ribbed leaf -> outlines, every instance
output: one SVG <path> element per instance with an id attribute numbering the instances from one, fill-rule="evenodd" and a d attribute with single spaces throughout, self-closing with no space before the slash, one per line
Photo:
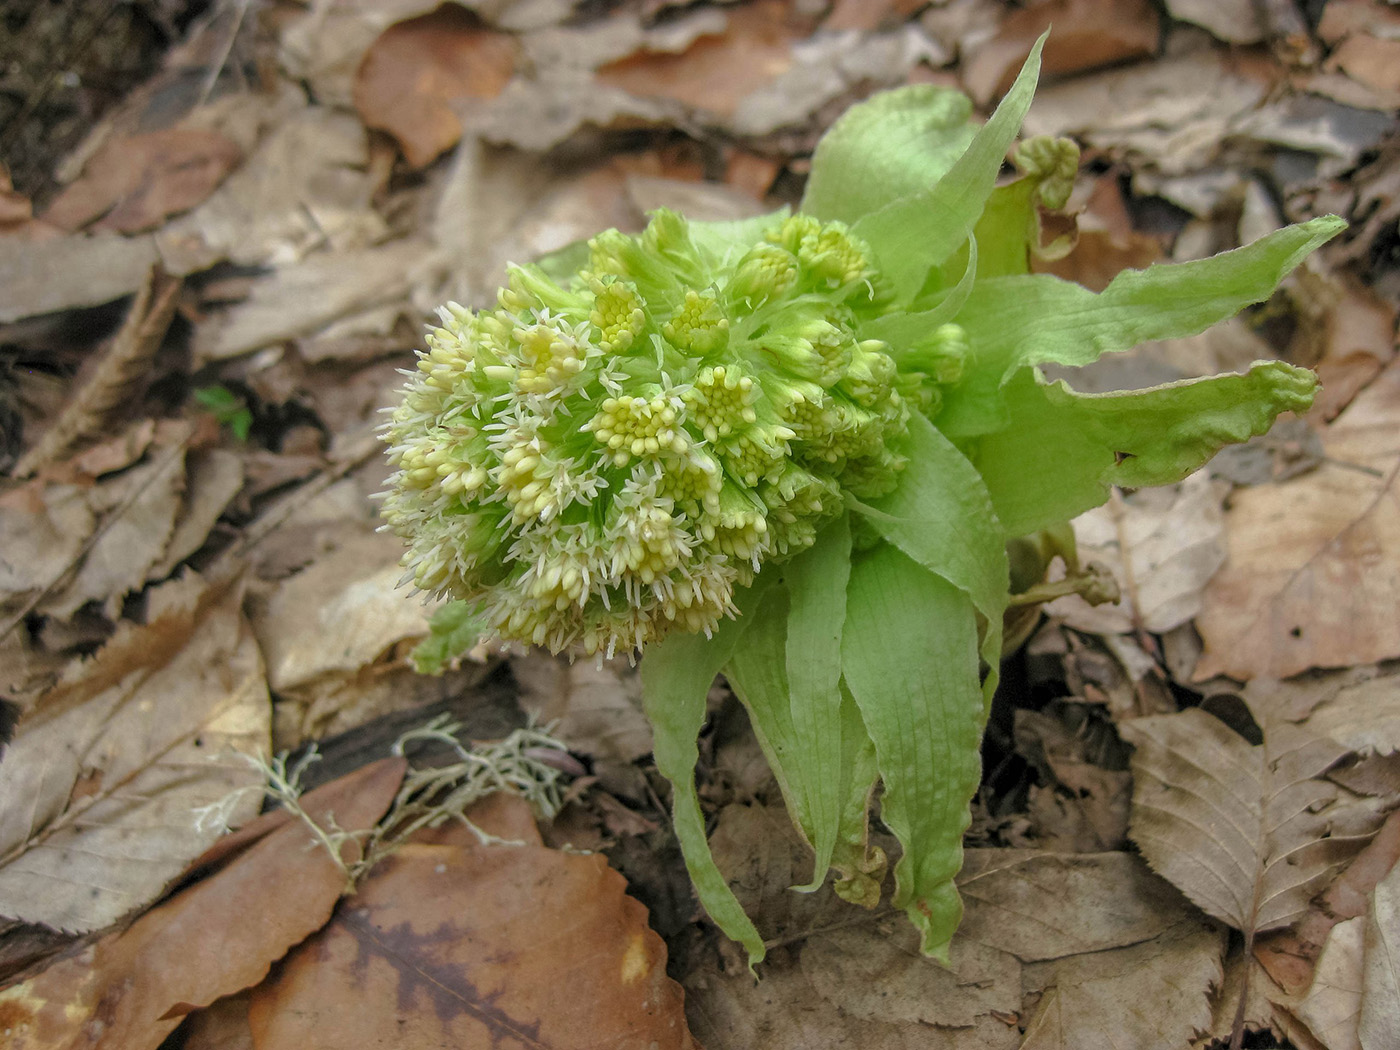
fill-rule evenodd
<path id="1" fill-rule="evenodd" d="M 867 796 L 875 775 L 868 769 L 864 783 L 850 783 L 865 736 L 857 715 L 854 726 L 843 719 L 840 685 L 840 638 L 846 607 L 846 587 L 850 566 L 850 529 L 845 515 L 825 527 L 814 547 L 781 569 L 784 588 L 772 588 L 728 664 L 725 674 L 750 712 L 752 723 L 797 822 L 816 853 L 812 880 L 800 890 L 816 890 L 824 879 L 839 840 L 864 842 L 864 809 L 856 815 L 859 827 L 843 827 L 843 814 L 852 796 Z M 848 876 L 851 858 L 843 857 L 841 867 Z"/>
<path id="2" fill-rule="evenodd" d="M 969 822 L 969 803 L 980 779 L 979 742 L 983 720 L 983 702 L 977 675 L 977 625 L 974 605 L 965 592 L 924 569 L 889 544 L 883 544 L 853 561 L 842 647 L 844 676 L 872 738 L 884 787 L 881 816 L 902 844 L 903 855 L 897 864 L 895 905 L 904 909 L 921 933 L 921 951 L 947 963 L 949 942 L 961 918 L 962 905 L 953 881 L 962 864 L 962 835 Z"/>
<path id="3" fill-rule="evenodd" d="M 1275 361 L 1256 364 L 1248 373 L 1209 377 L 1124 393 L 1080 394 L 1061 382 L 1042 384 L 1029 368 L 1015 377 L 1005 390 L 1006 403 L 1016 423 L 1012 429 L 985 436 L 975 444 L 974 460 L 1009 535 L 1022 535 L 1071 518 L 1106 501 L 1110 486 L 1142 487 L 1175 483 L 1201 467 L 1223 446 L 1265 432 L 1282 411 L 1305 411 L 1312 399 L 1317 377 L 1310 371 Z"/>
<path id="4" fill-rule="evenodd" d="M 1193 335 L 1270 296 L 1281 280 L 1309 254 L 1341 231 L 1346 223 L 1334 216 L 1325 216 L 1278 231 L 1243 248 L 1203 260 L 1124 271 L 1099 294 L 1049 275 L 1030 275 L 980 280 L 955 320 L 966 329 L 976 366 L 962 384 L 948 392 L 937 425 L 955 438 L 990 433 L 1015 423 L 1001 399 L 1001 389 L 1021 368 L 1049 361 L 1074 366 L 1089 364 L 1104 353 L 1126 350 L 1147 341 Z"/>
<path id="5" fill-rule="evenodd" d="M 745 946 L 752 969 L 765 955 L 762 939 L 742 908 L 715 863 L 708 844 L 703 813 L 700 808 L 694 777 L 698 754 L 697 739 L 705 718 L 705 698 L 716 675 L 728 660 L 751 619 L 747 614 L 760 602 L 767 583 L 762 577 L 741 597 L 747 613 L 734 620 L 724 620 L 709 640 L 702 635 L 675 633 L 648 648 L 641 666 L 644 708 L 654 732 L 654 756 L 658 770 L 671 782 L 673 790 L 673 822 L 688 870 L 703 906 L 722 931 Z"/>
<path id="6" fill-rule="evenodd" d="M 930 270 L 940 265 L 969 238 L 996 183 L 1001 166 L 1029 108 L 1040 68 L 1040 54 L 1045 36 L 1036 42 L 1015 82 L 991 118 L 977 132 L 969 146 L 940 180 L 919 192 L 898 199 L 858 220 L 853 231 L 871 245 L 886 276 L 893 282 L 899 300 L 908 301 L 922 287 Z"/>

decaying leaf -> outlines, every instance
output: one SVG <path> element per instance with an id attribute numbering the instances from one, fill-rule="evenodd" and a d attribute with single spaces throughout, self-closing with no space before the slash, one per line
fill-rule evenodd
<path id="1" fill-rule="evenodd" d="M 485 28 L 478 18 L 461 6 L 447 2 L 429 13 L 392 25 L 371 45 L 357 71 L 354 86 L 355 106 L 366 126 L 388 132 L 398 143 L 411 167 L 423 167 L 451 147 L 462 137 L 462 122 L 454 107 L 472 99 L 489 99 L 498 95 L 514 71 L 516 44 L 512 36 Z"/>
<path id="2" fill-rule="evenodd" d="M 543 848 L 524 801 L 498 794 L 471 812 L 478 826 L 519 843 L 483 845 L 461 824 L 447 825 L 428 841 L 408 844 L 373 871 L 325 929 L 287 957 L 275 977 L 255 991 L 250 1015 L 255 1043 L 262 1050 L 316 1050 L 361 1045 L 612 1047 L 661 1050 L 694 1046 L 684 1023 L 681 990 L 665 976 L 665 949 L 659 937 L 647 927 L 644 907 L 625 894 L 625 881 L 598 855 L 567 854 Z"/>
<path id="3" fill-rule="evenodd" d="M 1202 26 L 1218 38 L 1234 44 L 1250 44 L 1259 42 L 1265 35 L 1265 26 L 1261 8 L 1250 0 L 1166 0 L 1166 7 L 1172 17 Z"/>
<path id="4" fill-rule="evenodd" d="M 107 140 L 87 161 L 82 177 L 68 185 L 46 210 L 43 219 L 69 231 L 85 227 L 131 234 L 152 229 L 169 217 L 189 209 L 204 201 L 242 157 L 236 144 L 217 132 L 193 128 L 172 128 Z"/>
<path id="5" fill-rule="evenodd" d="M 186 476 L 184 468 L 185 450 L 182 443 L 160 450 L 149 460 L 103 482 L 89 493 L 89 502 L 101 521 L 72 575 L 38 603 L 37 612 L 66 621 L 88 602 L 103 601 L 107 615 L 114 618 L 123 598 L 150 578 L 152 568 L 163 558 L 182 507 Z"/>
<path id="6" fill-rule="evenodd" d="M 83 549 L 97 522 L 86 491 L 74 485 L 55 484 L 41 487 L 34 485 L 12 491 L 0 500 L 0 591 L 7 611 L 37 597 L 60 578 L 81 556 Z"/>
<path id="7" fill-rule="evenodd" d="M 1318 961 L 1311 987 L 1288 1011 L 1306 1027 L 1308 1033 L 1329 1050 L 1361 1050 L 1358 1027 L 1362 1002 L 1363 954 L 1366 923 L 1362 918 L 1353 918 L 1334 926 Z"/>
<path id="8" fill-rule="evenodd" d="M 1374 891 L 1364 936 L 1364 970 L 1358 1034 L 1362 1050 L 1383 1050 L 1400 1030 L 1400 865 L 1396 865 Z"/>
<path id="9" fill-rule="evenodd" d="M 1380 822 L 1375 805 L 1320 777 L 1346 753 L 1343 748 L 1304 729 L 1284 723 L 1266 725 L 1264 744 L 1252 745 L 1218 719 L 1197 707 L 1175 714 L 1138 719 L 1121 725 L 1124 738 L 1137 747 L 1132 766 L 1135 780 L 1131 834 L 1155 870 L 1181 889 L 1199 908 L 1249 935 L 1285 926 L 1305 913 L 1308 902 L 1368 840 Z"/>
<path id="10" fill-rule="evenodd" d="M 150 599 L 154 612 L 148 625 L 121 632 L 88 664 L 82 677 L 53 689 L 24 719 L 0 767 L 0 797 L 24 802 L 0 808 L 0 900 L 5 914 L 66 931 L 85 931 L 108 925 L 152 900 L 181 869 L 222 831 L 223 821 L 256 811 L 257 798 L 236 793 L 260 779 L 242 756 L 267 751 L 270 707 L 258 646 L 240 611 L 241 589 L 207 592 L 196 578 L 170 582 Z"/>
<path id="11" fill-rule="evenodd" d="M 1200 609 L 1203 589 L 1225 559 L 1223 501 L 1227 488 L 1202 470 L 1174 489 L 1147 489 L 1084 514 L 1074 521 L 1081 561 L 1098 561 L 1108 566 L 1121 585 L 1122 597 L 1118 603 L 1092 606 L 1077 594 L 1058 599 L 1047 608 L 1073 628 L 1097 634 L 1129 633 L 1140 626 L 1153 633 L 1162 634 L 1190 620 Z"/>
<path id="12" fill-rule="evenodd" d="M 1203 610 L 1196 622 L 1206 647 L 1195 673 L 1198 680 L 1222 674 L 1244 679 L 1260 676 L 1287 678 L 1309 668 L 1374 663 L 1400 654 L 1400 530 L 1400 514 L 1395 513 L 1397 479 L 1400 475 L 1400 368 L 1392 363 L 1320 435 L 1329 461 L 1317 470 L 1280 484 L 1255 487 L 1237 493 L 1227 519 L 1227 563 L 1206 588 Z"/>
<path id="13" fill-rule="evenodd" d="M 559 737 L 569 743 L 571 749 L 609 763 L 630 763 L 652 752 L 652 732 L 641 708 L 641 685 L 635 670 L 620 658 L 598 664 L 590 661 L 570 662 L 539 651 L 511 660 L 512 671 L 521 687 L 520 706 L 542 724 L 554 723 Z"/>
<path id="14" fill-rule="evenodd" d="M 1126 1045 L 1138 1050 L 1176 1050 L 1209 1026 L 1211 1013 L 1208 993 L 1222 978 L 1221 958 L 1225 943 L 1225 930 L 1216 924 L 1198 917 L 1188 918 L 1147 942 L 1111 951 L 1074 956 L 1041 966 L 1047 974 L 1029 976 L 1029 984 L 1048 984 L 1026 1030 L 1022 1050 L 1117 1050 Z"/>
<path id="15" fill-rule="evenodd" d="M 266 833 L 243 851 L 213 875 L 180 892 L 123 931 L 111 934 L 24 982 L 0 992 L 0 1009 L 10 1050 L 153 1050 L 187 1013 L 259 982 L 282 954 L 324 924 L 344 889 L 344 873 L 302 822 L 283 818 L 261 821 Z M 346 831 L 365 830 L 382 816 L 398 789 L 405 768 L 402 759 L 386 759 L 305 795 L 302 804 L 318 822 L 333 819 Z M 344 859 L 353 859 L 359 849 L 352 838 L 342 846 Z"/>

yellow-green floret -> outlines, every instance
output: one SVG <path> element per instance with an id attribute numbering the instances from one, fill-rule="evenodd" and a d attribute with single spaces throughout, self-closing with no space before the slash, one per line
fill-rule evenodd
<path id="1" fill-rule="evenodd" d="M 842 224 L 792 216 L 721 252 L 695 236 L 683 218 L 663 210 L 639 237 L 608 231 L 590 242 L 585 268 L 563 285 L 536 267 L 514 267 L 493 311 L 445 306 L 385 431 L 394 473 L 382 508 L 387 525 L 407 542 L 406 578 L 425 591 L 475 604 L 498 636 L 577 653 L 631 651 L 674 630 L 709 632 L 734 609 L 734 592 L 765 565 L 811 546 L 821 525 L 842 510 L 846 494 L 877 498 L 896 484 L 910 389 L 883 341 L 856 338 L 861 321 L 879 313 L 881 282 L 869 249 Z"/>

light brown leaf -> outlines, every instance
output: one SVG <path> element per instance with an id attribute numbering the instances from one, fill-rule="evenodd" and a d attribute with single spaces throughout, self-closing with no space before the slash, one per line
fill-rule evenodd
<path id="1" fill-rule="evenodd" d="M 44 212 L 43 219 L 70 231 L 86 227 L 130 234 L 156 228 L 168 217 L 187 210 L 204 201 L 242 157 L 236 144 L 217 132 L 191 128 L 171 128 L 163 130 L 110 139 L 87 161 L 81 177 L 66 187 Z"/>
<path id="2" fill-rule="evenodd" d="M 1374 891 L 1364 937 L 1364 973 L 1359 1025 L 1359 1038 L 1363 1050 L 1386 1050 L 1400 1030 L 1400 865 L 1396 865 Z"/>
<path id="3" fill-rule="evenodd" d="M 1179 713 L 1133 720 L 1120 726 L 1124 738 L 1136 746 L 1132 767 L 1135 780 L 1131 834 L 1151 865 L 1207 913 L 1248 934 L 1287 926 L 1306 912 L 1308 902 L 1365 843 L 1380 823 L 1376 805 L 1320 778 L 1345 752 L 1339 745 L 1290 724 L 1266 725 L 1264 743 L 1255 747 L 1215 717 L 1195 707 Z"/>
<path id="4" fill-rule="evenodd" d="M 352 1045 L 487 1047 L 608 1047 L 664 1050 L 694 1046 L 684 1022 L 681 991 L 665 974 L 665 947 L 647 926 L 644 906 L 625 894 L 625 882 L 600 855 L 561 854 L 536 844 L 483 846 L 455 823 L 428 843 L 410 843 L 374 870 L 326 928 L 286 958 L 275 977 L 255 991 L 250 1016 L 255 1044 L 262 1050 L 337 1050 Z M 513 797 L 495 796 L 490 803 L 516 810 L 512 824 L 530 820 L 527 804 Z M 473 810 L 473 819 L 499 835 L 496 821 Z"/>
<path id="5" fill-rule="evenodd" d="M 1361 1050 L 1358 1025 L 1362 1005 L 1363 951 L 1366 922 L 1360 918 L 1353 918 L 1334 926 L 1319 958 L 1311 987 L 1290 1011 L 1327 1050 Z"/>
<path id="6" fill-rule="evenodd" d="M 111 302 L 139 290 L 149 269 L 162 260 L 152 236 L 129 237 L 113 234 L 61 236 L 32 242 L 18 237 L 0 237 L 0 323 L 53 312 Z"/>
<path id="7" fill-rule="evenodd" d="M 1370 680 L 1342 688 L 1335 696 L 1315 708 L 1306 720 L 1306 726 L 1316 733 L 1327 736 L 1348 750 L 1365 755 L 1373 754 L 1390 755 L 1400 750 L 1400 677 L 1390 676 Z"/>
<path id="8" fill-rule="evenodd" d="M 73 485 L 46 485 L 36 482 L 23 488 L 13 490 L 0 500 L 0 592 L 7 607 L 34 597 L 57 580 L 81 555 L 84 546 L 98 521 L 88 501 L 88 491 Z"/>
<path id="9" fill-rule="evenodd" d="M 729 11 L 727 28 L 720 34 L 701 37 L 680 54 L 642 52 L 602 66 L 597 72 L 598 83 L 617 88 L 639 97 L 668 99 L 724 118 L 732 115 L 748 95 L 777 78 L 792 65 L 791 45 L 798 36 L 789 22 L 788 5 L 780 0 L 760 0 Z"/>
<path id="10" fill-rule="evenodd" d="M 513 36 L 485 28 L 478 17 L 457 4 L 445 3 L 432 12 L 389 26 L 367 50 L 354 81 L 354 104 L 366 126 L 387 132 L 398 142 L 410 167 L 422 168 L 457 143 L 463 131 L 458 108 L 465 100 L 495 98 L 513 75 L 517 48 Z"/>
<path id="11" fill-rule="evenodd" d="M 162 558 L 148 570 L 148 580 L 158 580 L 169 576 L 179 564 L 203 546 L 211 529 L 243 484 L 243 462 L 240 456 L 229 450 L 214 448 L 192 452 L 187 458 L 184 500 Z"/>
<path id="12" fill-rule="evenodd" d="M 1083 72 L 1133 59 L 1155 55 L 1158 42 L 1158 16 L 1156 8 L 1145 0 L 1049 0 L 1012 11 L 1001 24 L 995 37 L 970 55 L 964 62 L 963 79 L 970 95 L 982 106 L 1007 91 L 1037 38 L 1053 25 L 1054 29 L 1043 50 L 1043 68 L 1045 75 Z"/>
<path id="13" fill-rule="evenodd" d="M 260 780 L 242 756 L 268 750 L 270 706 L 258 647 L 240 612 L 241 590 L 200 595 L 197 581 L 173 581 L 153 597 L 154 622 L 116 637 L 90 664 L 86 678 L 54 689 L 26 716 L 0 767 L 0 797 L 23 801 L 0 808 L 0 899 L 7 915 L 69 931 L 86 931 L 108 925 L 148 902 L 222 831 L 221 821 L 256 812 L 257 798 L 236 792 Z"/>
<path id="14" fill-rule="evenodd" d="M 76 572 L 36 605 L 38 613 L 67 621 L 88 602 L 101 601 L 109 618 L 115 619 L 122 599 L 149 579 L 151 570 L 163 557 L 182 506 L 185 481 L 183 445 L 160 449 L 153 458 L 121 474 L 106 479 L 88 493 L 90 503 L 102 518 L 92 541 L 76 566 Z"/>
<path id="15" fill-rule="evenodd" d="M 1206 29 L 1219 39 L 1235 44 L 1253 44 L 1265 38 L 1265 28 L 1260 8 L 1250 0 L 1166 0 L 1167 10 L 1173 18 L 1193 23 Z"/>
<path id="16" fill-rule="evenodd" d="M 344 873 L 299 819 L 284 822 L 217 871 L 138 919 L 129 929 L 103 938 L 79 953 L 0 993 L 0 1017 L 5 1017 L 9 1050 L 153 1050 L 187 1013 L 259 982 L 279 957 L 325 923 L 344 889 Z M 366 830 L 384 814 L 397 791 L 405 770 L 403 759 L 385 759 L 305 795 L 301 805 L 323 825 L 332 818 L 346 831 Z M 343 859 L 354 860 L 359 847 L 351 840 L 343 848 Z"/>
<path id="17" fill-rule="evenodd" d="M 1202 470 L 1173 489 L 1149 489 L 1137 492 L 1119 503 L 1103 506 L 1080 516 L 1074 523 L 1081 560 L 1105 563 L 1119 582 L 1123 595 L 1118 603 L 1092 606 L 1077 594 L 1055 600 L 1047 610 L 1074 628 L 1090 633 L 1130 633 L 1139 626 L 1160 635 L 1190 620 L 1200 611 L 1203 591 L 1225 558 L 1223 501 L 1227 488 Z"/>
<path id="18" fill-rule="evenodd" d="M 957 884 L 967 908 L 959 937 L 978 941 L 1032 962 L 1123 947 L 1153 939 L 1191 917 L 1189 910 L 1179 893 L 1148 869 L 1141 859 L 1129 853 L 1061 854 L 1022 849 L 973 849 L 968 849 Z"/>
<path id="19" fill-rule="evenodd" d="M 607 660 L 600 666 L 591 661 L 572 662 L 536 651 L 511 661 L 512 671 L 521 688 L 520 707 L 541 723 L 555 723 L 560 738 L 569 741 L 570 749 L 611 763 L 630 763 L 652 751 L 652 733 L 641 707 L 641 687 L 638 673 L 622 659 Z"/>
<path id="20" fill-rule="evenodd" d="M 1400 366 L 1392 364 L 1320 435 L 1329 461 L 1315 471 L 1279 484 L 1238 491 L 1227 518 L 1228 561 L 1206 589 L 1203 611 L 1196 621 L 1206 649 L 1195 673 L 1197 680 L 1224 674 L 1244 680 L 1258 676 L 1286 678 L 1312 667 L 1338 667 L 1377 662 L 1400 654 L 1400 527 L 1397 481 L 1400 476 Z"/>
<path id="21" fill-rule="evenodd" d="M 1222 980 L 1221 956 L 1225 945 L 1225 931 L 1214 923 L 1198 918 L 1183 921 L 1148 942 L 1111 951 L 1079 955 L 1047 964 L 1026 975 L 1029 987 L 1048 985 L 1027 1028 L 1022 1050 L 1119 1050 L 1126 1045 L 1138 1050 L 1176 1050 L 1210 1025 L 1209 991 Z"/>

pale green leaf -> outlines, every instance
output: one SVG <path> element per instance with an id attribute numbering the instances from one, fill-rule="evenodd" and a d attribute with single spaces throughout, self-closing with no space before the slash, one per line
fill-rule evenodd
<path id="1" fill-rule="evenodd" d="M 1029 368 L 1017 376 L 1004 390 L 1012 426 L 974 442 L 973 461 L 985 481 L 999 517 L 1010 535 L 1022 535 L 1073 517 L 1106 501 L 1110 486 L 1141 487 L 1175 483 L 1204 465 L 1222 447 L 1265 432 L 1280 412 L 1307 410 L 1317 381 L 1313 372 L 1276 361 L 1258 363 L 1247 372 L 1188 380 L 1143 390 L 1098 394 L 1076 393 L 1063 382 L 1042 383 Z"/>
<path id="2" fill-rule="evenodd" d="M 1327 215 L 1276 232 L 1250 245 L 1203 260 L 1124 271 L 1099 293 L 1045 274 L 980 280 L 955 320 L 966 329 L 975 364 L 962 384 L 946 392 L 938 428 L 958 439 L 1000 430 L 1009 420 L 999 392 L 1019 368 L 1047 362 L 1076 366 L 1090 363 L 1103 353 L 1126 350 L 1147 341 L 1192 335 L 1232 316 L 1246 306 L 1268 298 L 1281 280 L 1310 253 L 1346 227 L 1342 219 Z"/>
<path id="3" fill-rule="evenodd" d="M 1015 82 L 990 119 L 978 131 L 968 147 L 941 179 L 860 218 L 853 231 L 871 245 L 885 275 L 892 281 L 899 299 L 907 302 L 919 291 L 931 269 L 939 266 L 969 238 L 996 183 L 997 176 L 1030 105 L 1040 67 L 1044 35 L 1035 44 Z"/>
<path id="4" fill-rule="evenodd" d="M 916 414 L 910 420 L 907 454 L 909 461 L 894 492 L 869 506 L 856 505 L 884 537 L 924 567 L 965 592 L 986 621 L 981 649 L 989 671 L 983 688 L 988 707 L 997 682 L 1001 648 L 1002 622 L 1009 586 L 1009 569 L 1005 548 L 1006 531 L 999 520 L 986 486 L 974 465 L 924 417 Z"/>
<path id="5" fill-rule="evenodd" d="M 824 221 L 838 220 L 850 223 L 900 197 L 921 191 L 941 179 L 972 141 L 976 129 L 967 122 L 972 110 L 970 100 L 959 91 L 925 84 L 912 85 L 881 93 L 845 112 L 821 139 L 814 153 L 811 172 L 800 210 Z"/>
<path id="6" fill-rule="evenodd" d="M 429 635 L 413 649 L 411 657 L 416 671 L 421 674 L 437 675 L 442 673 L 452 661 L 472 649 L 489 626 L 489 622 L 481 613 L 478 604 L 456 599 L 447 603 L 433 613 L 429 623 Z"/>
<path id="7" fill-rule="evenodd" d="M 707 693 L 717 674 L 726 663 L 751 620 L 742 614 L 737 620 L 723 620 L 711 639 L 697 634 L 673 633 L 660 642 L 648 647 L 641 665 L 644 709 L 654 733 L 654 758 L 658 769 L 673 787 L 673 822 L 691 879 L 703 906 L 721 930 L 746 948 L 751 969 L 766 953 L 761 938 L 716 865 L 710 851 L 694 778 L 698 756 L 697 737 L 704 723 Z M 760 602 L 768 581 L 761 577 L 742 597 L 749 611 Z"/>
<path id="8" fill-rule="evenodd" d="M 843 672 L 874 745 L 883 783 L 882 818 L 902 844 L 903 854 L 896 866 L 896 906 L 904 909 L 921 934 L 921 951 L 947 963 L 949 943 L 961 918 L 962 906 L 953 880 L 962 862 L 962 835 L 970 821 L 969 804 L 979 781 L 983 701 L 978 679 L 978 636 L 974 606 L 966 593 L 918 565 L 887 543 L 853 561 L 842 645 Z"/>
<path id="9" fill-rule="evenodd" d="M 824 879 L 840 836 L 843 808 L 854 791 L 868 791 L 871 781 L 853 786 L 844 781 L 855 758 L 843 736 L 840 683 L 840 641 L 850 560 L 850 531 L 844 515 L 824 528 L 813 547 L 779 570 L 785 587 L 772 589 L 726 668 L 727 678 L 749 710 L 753 725 L 795 818 L 816 852 L 812 882 L 797 889 L 816 890 Z"/>
<path id="10" fill-rule="evenodd" d="M 874 319 L 860 326 L 859 337 L 879 339 L 889 344 L 893 356 L 898 360 L 901 353 L 957 315 L 970 295 L 974 286 L 979 266 L 979 248 L 976 238 L 969 238 L 962 275 L 954 286 L 946 291 L 932 308 L 915 312 L 893 312 Z"/>

